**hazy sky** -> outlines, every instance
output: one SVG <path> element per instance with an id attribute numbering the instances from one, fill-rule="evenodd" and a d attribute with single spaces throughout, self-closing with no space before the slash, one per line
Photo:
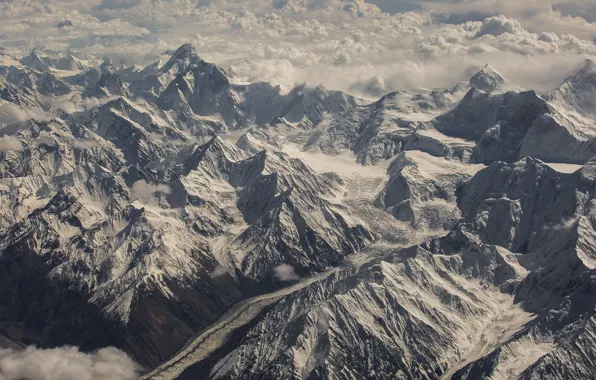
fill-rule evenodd
<path id="1" fill-rule="evenodd" d="M 169 53 L 183 43 L 192 42 L 202 57 L 226 68 L 240 81 L 269 81 L 287 86 L 303 81 L 373 97 L 392 90 L 415 87 L 443 87 L 452 85 L 488 62 L 519 85 L 544 90 L 552 87 L 585 58 L 596 56 L 596 47 L 592 41 L 596 35 L 596 2 L 592 0 L 368 0 L 275 0 L 0 0 L 0 43 L 9 50 L 18 48 L 27 51 L 34 47 L 92 53 L 99 56 L 111 55 L 123 63 L 147 64 L 159 59 L 166 59 Z M 57 28 L 58 23 L 71 20 L 72 26 Z"/>

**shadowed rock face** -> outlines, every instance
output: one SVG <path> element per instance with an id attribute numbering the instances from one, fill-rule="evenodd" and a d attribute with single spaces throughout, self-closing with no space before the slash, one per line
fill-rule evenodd
<path id="1" fill-rule="evenodd" d="M 339 92 L 302 84 L 287 92 L 267 83 L 235 84 L 222 69 L 201 59 L 192 45 L 182 45 L 165 64 L 117 68 L 107 59 L 103 63 L 35 51 L 13 67 L 0 67 L 0 100 L 4 118 L 0 118 L 0 345 L 76 345 L 87 351 L 111 345 L 122 348 L 151 373 L 146 378 L 294 379 L 376 378 L 380 379 L 565 378 L 591 379 L 594 370 L 594 324 L 596 249 L 595 167 L 596 145 L 592 104 L 594 63 L 588 62 L 549 95 L 517 90 L 490 65 L 453 90 L 390 94 L 370 103 Z M 65 79 L 56 75 L 62 70 L 78 71 Z"/>

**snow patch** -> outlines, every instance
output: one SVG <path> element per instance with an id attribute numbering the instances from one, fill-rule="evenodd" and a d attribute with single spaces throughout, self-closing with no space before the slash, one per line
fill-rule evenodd
<path id="1" fill-rule="evenodd" d="M 553 169 L 561 173 L 571 174 L 583 168 L 583 165 L 572 164 L 556 163 L 544 163 Z"/>

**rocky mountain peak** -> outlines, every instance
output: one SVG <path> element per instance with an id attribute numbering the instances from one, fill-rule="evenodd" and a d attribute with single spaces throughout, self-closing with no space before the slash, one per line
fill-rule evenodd
<path id="1" fill-rule="evenodd" d="M 175 68 L 178 73 L 182 73 L 186 71 L 189 67 L 189 66 L 198 64 L 201 60 L 195 48 L 192 44 L 185 44 L 180 46 L 165 65 L 160 70 L 165 73 L 169 72 Z"/>
<path id="2" fill-rule="evenodd" d="M 471 87 L 480 90 L 490 93 L 498 89 L 509 82 L 493 67 L 488 63 L 484 68 L 472 77 L 469 82 Z"/>
<path id="3" fill-rule="evenodd" d="M 50 60 L 47 55 L 43 53 L 40 49 L 34 48 L 29 55 L 22 58 L 20 62 L 24 65 L 30 67 L 34 69 L 44 70 L 48 70 L 51 66 Z"/>
<path id="4" fill-rule="evenodd" d="M 113 73 L 117 71 L 117 70 L 113 64 L 113 61 L 111 57 L 105 57 L 99 67 L 101 72 L 104 73 L 108 72 Z"/>
<path id="5" fill-rule="evenodd" d="M 565 108 L 589 117 L 596 117 L 596 63 L 591 59 L 586 59 L 578 69 L 568 77 L 564 81 L 558 88 L 545 97 L 549 99 Z"/>
<path id="6" fill-rule="evenodd" d="M 586 59 L 583 64 L 579 72 L 583 74 L 584 75 L 595 74 L 596 72 L 596 62 L 592 59 Z"/>

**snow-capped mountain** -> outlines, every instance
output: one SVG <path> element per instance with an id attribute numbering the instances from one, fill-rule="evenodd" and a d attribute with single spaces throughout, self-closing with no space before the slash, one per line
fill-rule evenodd
<path id="1" fill-rule="evenodd" d="M 184 44 L 168 60 L 146 66 L 117 67 L 110 61 L 35 51 L 0 68 L 0 342 L 48 347 L 73 344 L 87 351 L 110 345 L 123 349 L 145 368 L 146 379 L 400 379 L 490 379 L 592 379 L 596 349 L 594 334 L 596 223 L 596 139 L 594 63 L 588 61 L 558 88 L 545 95 L 516 87 L 490 66 L 450 90 L 393 92 L 372 103 L 341 92 L 302 84 L 288 91 L 267 83 L 235 83 L 220 66 L 202 60 L 193 46 Z"/>
<path id="2" fill-rule="evenodd" d="M 497 91 L 502 91 L 506 87 L 510 85 L 506 78 L 501 75 L 495 68 L 490 65 L 486 65 L 483 69 L 474 75 L 469 81 L 469 86 L 478 90 L 484 91 L 489 93 Z"/>
<path id="3" fill-rule="evenodd" d="M 568 78 L 554 91 L 547 95 L 547 99 L 562 106 L 585 116 L 592 117 L 596 115 L 595 85 L 596 83 L 596 64 L 593 60 L 589 59 L 584 62 L 581 68 L 574 73 Z"/>
<path id="4" fill-rule="evenodd" d="M 69 71 L 84 70 L 88 64 L 85 60 L 77 58 L 71 54 L 58 54 L 54 56 L 46 54 L 46 53 L 38 49 L 33 49 L 29 55 L 21 58 L 20 63 L 31 68 L 43 71 L 54 69 Z"/>

